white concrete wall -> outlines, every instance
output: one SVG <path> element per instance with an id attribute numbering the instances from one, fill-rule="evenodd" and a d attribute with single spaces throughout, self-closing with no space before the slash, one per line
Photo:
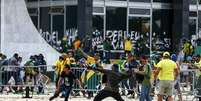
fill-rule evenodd
<path id="1" fill-rule="evenodd" d="M 59 56 L 60 54 L 54 49 L 44 40 L 36 29 L 29 15 L 26 7 L 25 0 L 0 0 L 2 1 L 1 6 L 1 52 L 5 54 L 9 57 L 10 57 L 15 53 L 19 53 L 20 56 L 22 56 L 24 61 L 26 61 L 29 57 L 30 55 L 42 53 L 44 55 L 48 65 L 52 65 Z"/>

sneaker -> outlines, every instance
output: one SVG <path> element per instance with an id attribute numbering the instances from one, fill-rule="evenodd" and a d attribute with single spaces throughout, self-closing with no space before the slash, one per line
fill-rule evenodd
<path id="1" fill-rule="evenodd" d="M 50 96 L 49 101 L 51 101 L 55 98 L 51 97 Z"/>
<path id="2" fill-rule="evenodd" d="M 91 99 L 91 96 L 88 96 L 87 99 Z"/>

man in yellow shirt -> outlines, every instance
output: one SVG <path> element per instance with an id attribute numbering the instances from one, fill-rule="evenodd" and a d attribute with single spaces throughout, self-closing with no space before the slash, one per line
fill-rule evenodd
<path id="1" fill-rule="evenodd" d="M 132 42 L 129 36 L 125 41 L 124 46 L 125 53 L 127 56 L 130 52 L 131 54 L 132 46 Z"/>
<path id="2" fill-rule="evenodd" d="M 163 59 L 157 64 L 158 68 L 157 69 L 154 77 L 156 78 L 160 72 L 159 92 L 158 99 L 158 101 L 162 101 L 163 100 L 163 96 L 166 95 L 168 96 L 168 101 L 173 101 L 172 94 L 173 96 L 173 91 L 174 81 L 178 74 L 178 70 L 177 65 L 174 61 L 170 60 L 170 53 L 168 52 L 164 52 L 163 55 Z"/>

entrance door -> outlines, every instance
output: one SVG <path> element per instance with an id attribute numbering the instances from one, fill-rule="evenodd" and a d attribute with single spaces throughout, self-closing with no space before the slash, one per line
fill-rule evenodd
<path id="1" fill-rule="evenodd" d="M 53 32 L 58 32 L 58 35 L 59 39 L 63 39 L 62 38 L 64 34 L 64 15 L 59 14 L 57 15 L 55 14 L 50 17 L 52 17 L 51 26 L 52 27 L 51 30 Z"/>
<path id="2" fill-rule="evenodd" d="M 197 31 L 197 17 L 190 17 L 189 20 L 189 36 L 191 39 L 192 35 L 196 35 Z"/>
<path id="3" fill-rule="evenodd" d="M 140 55 L 138 56 L 146 55 L 150 55 L 150 34 L 151 32 L 150 27 L 151 23 L 150 18 L 150 9 L 142 9 L 130 8 L 129 10 L 128 23 L 129 21 L 128 26 L 128 30 L 129 34 L 128 36 L 132 39 L 134 47 L 134 52 L 137 56 Z M 142 12 L 144 13 L 141 13 Z"/>

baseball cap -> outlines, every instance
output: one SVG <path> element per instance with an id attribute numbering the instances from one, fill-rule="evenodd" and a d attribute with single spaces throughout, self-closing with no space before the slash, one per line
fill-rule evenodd
<path id="1" fill-rule="evenodd" d="M 176 54 L 172 54 L 171 57 L 172 60 L 175 61 L 177 60 L 177 55 Z"/>
<path id="2" fill-rule="evenodd" d="M 168 52 L 164 52 L 163 54 L 163 58 L 165 56 L 170 56 L 170 53 Z"/>

